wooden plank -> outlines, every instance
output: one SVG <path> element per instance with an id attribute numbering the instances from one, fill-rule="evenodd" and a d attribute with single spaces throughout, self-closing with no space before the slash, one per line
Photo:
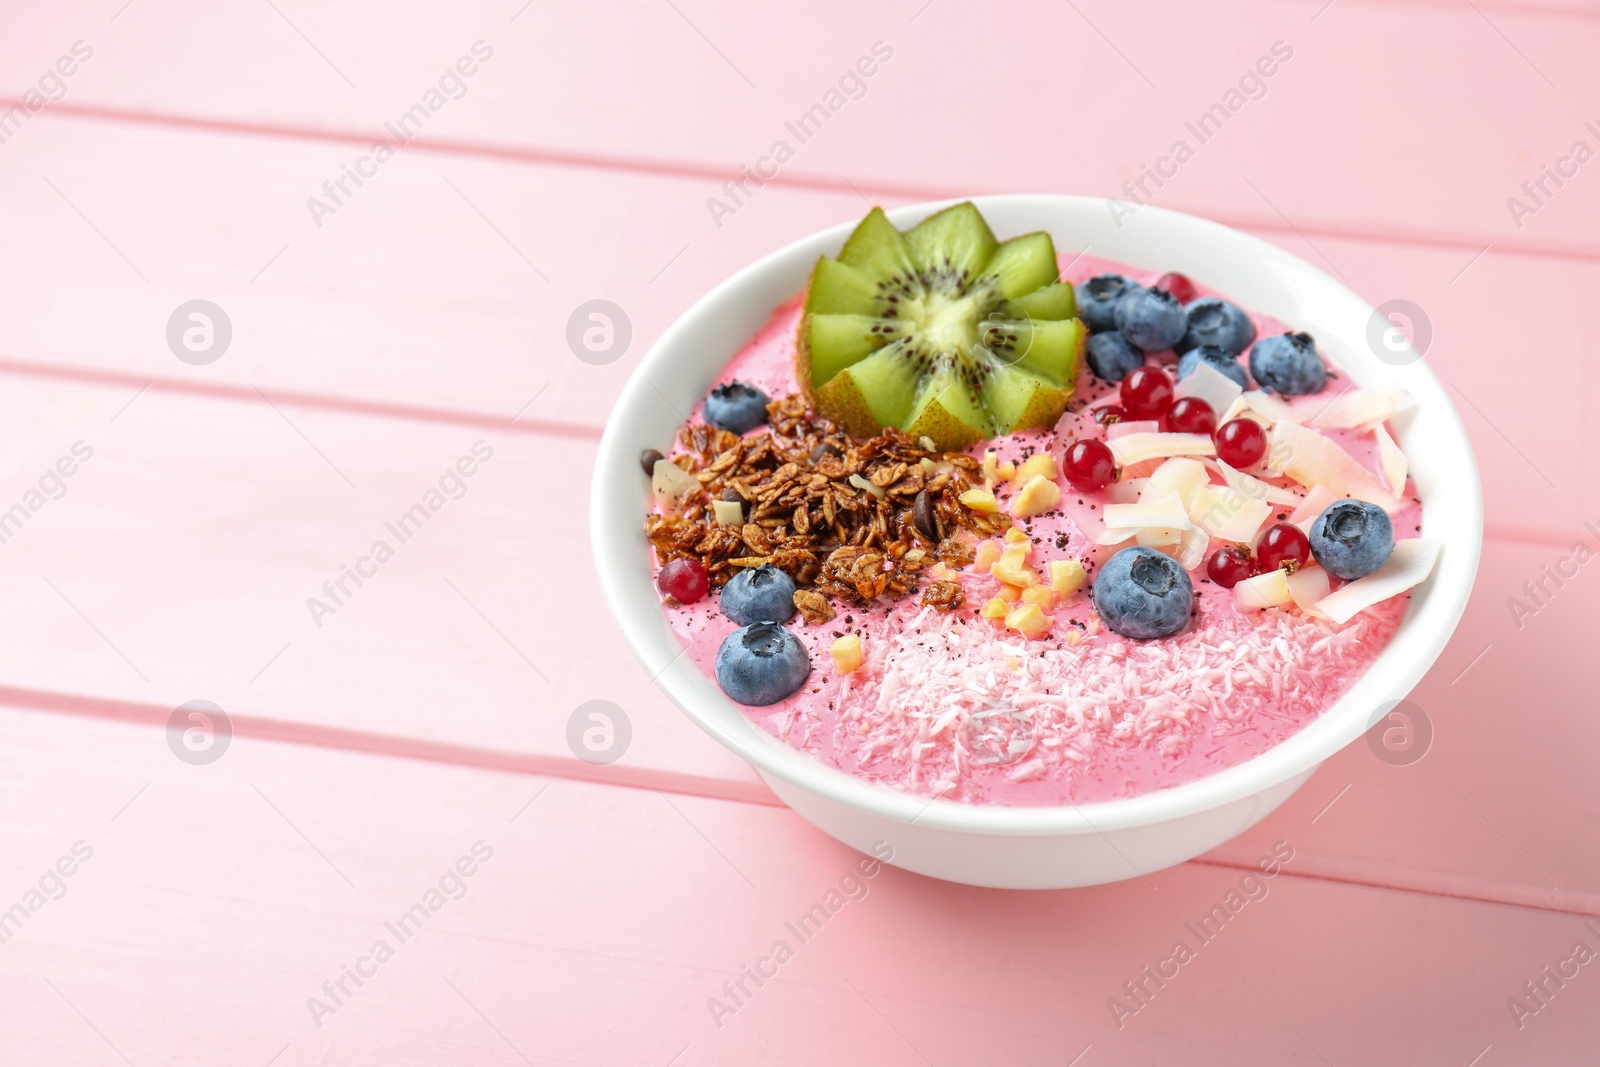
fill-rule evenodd
<path id="1" fill-rule="evenodd" d="M 628 375 L 661 330 L 711 286 L 768 251 L 863 210 L 855 195 L 772 189 L 720 232 L 704 219 L 695 182 L 657 176 L 598 174 L 417 153 L 402 155 L 319 231 L 305 214 L 304 199 L 346 159 L 340 146 L 234 138 L 47 117 L 6 148 L 13 165 L 0 173 L 0 222 L 14 238 L 0 253 L 0 277 L 24 311 L 0 319 L 0 369 L 81 376 L 134 391 L 148 382 L 207 395 L 319 405 L 485 428 L 516 417 L 519 428 L 592 439 Z M 1549 293 L 1600 287 L 1600 266 L 1446 248 L 1402 249 L 1360 240 L 1290 237 L 1285 245 L 1349 281 L 1376 303 L 1399 298 L 1421 305 L 1432 324 L 1431 362 L 1450 384 L 1479 452 L 1494 531 L 1511 536 L 1560 536 L 1583 521 L 1587 412 L 1600 403 L 1600 385 L 1576 314 L 1508 315 L 1506 308 L 1546 307 Z M 566 342 L 567 323 L 580 304 L 598 297 L 620 304 L 632 322 L 632 343 L 617 361 L 597 367 L 576 357 Z M 167 347 L 166 326 L 176 308 L 200 296 L 224 308 L 234 336 L 222 358 L 202 367 L 184 363 Z M 1535 349 L 1566 374 L 1559 389 L 1541 390 L 1538 404 L 1504 404 L 1511 354 Z"/>
<path id="2" fill-rule="evenodd" d="M 252 736 L 772 802 L 750 770 L 694 727 L 652 687 L 595 595 L 586 542 L 588 443 L 150 392 L 144 395 L 14 378 L 0 397 L 0 443 L 10 450 L 0 500 L 9 506 L 81 438 L 95 453 L 48 504 L 0 548 L 0 595 L 10 607 L 0 626 L 0 697 L 59 712 L 159 725 L 184 700 L 216 701 Z M 1591 852 L 1569 848 L 1570 821 L 1600 818 L 1600 789 L 1580 764 L 1594 730 L 1584 693 L 1600 683 L 1584 650 L 1595 634 L 1586 563 L 1534 613 L 1515 620 L 1507 602 L 1560 563 L 1566 548 L 1490 542 L 1476 599 L 1455 639 L 1413 699 L 1435 723 L 1433 750 L 1416 766 L 1386 766 L 1361 744 L 1341 754 L 1280 818 L 1315 828 L 1302 835 L 1307 862 L 1329 877 L 1367 879 L 1374 863 L 1392 884 L 1577 910 L 1600 898 L 1600 867 Z M 567 736 L 568 717 L 593 698 L 617 703 L 632 723 L 632 746 L 617 764 L 598 769 L 576 761 Z M 479 439 L 494 450 L 465 486 L 403 544 L 389 528 Z M 348 579 L 339 605 L 324 588 L 382 539 L 396 554 L 359 587 Z M 1236 857 L 1280 831 L 1277 816 L 1218 858 Z M 1529 729 L 1578 742 L 1507 746 L 1508 732 Z M 1527 711 L 1527 678 L 1542 678 L 1538 711 Z M 1600 547 L 1600 536 L 1575 527 L 1568 535 Z M 1350 793 L 1311 822 L 1347 783 Z"/>
<path id="3" fill-rule="evenodd" d="M 1506 202 L 1585 135 L 1598 83 L 1586 54 L 1593 9 L 1575 4 L 1347 3 L 1243 1 L 1161 9 L 1157 34 L 1146 11 L 1106 2 L 999 12 L 995 22 L 1010 25 L 1008 62 L 984 73 L 981 92 L 948 72 L 970 46 L 972 19 L 942 4 L 870 14 L 837 0 L 779 14 L 702 0 L 673 6 L 635 2 L 622 9 L 506 2 L 461 4 L 423 19 L 395 18 L 373 3 L 200 8 L 145 2 L 109 19 L 100 7 L 77 2 L 30 14 L 27 32 L 7 36 L 0 89 L 17 98 L 80 38 L 96 52 L 71 78 L 59 107 L 190 117 L 242 126 L 336 134 L 363 146 L 416 104 L 480 38 L 495 54 L 422 125 L 420 138 L 468 150 L 700 172 L 699 199 L 786 140 L 793 152 L 776 181 L 933 192 L 1070 190 L 1113 196 L 1184 139 L 1195 152 L 1156 193 L 1156 201 L 1240 222 L 1325 235 L 1348 230 L 1477 249 L 1489 242 L 1594 254 L 1600 200 L 1566 189 L 1518 228 Z M 880 40 L 894 54 L 867 79 L 838 82 Z M 1268 79 L 1238 85 L 1279 40 L 1293 53 Z M 786 128 L 818 103 L 835 110 L 804 140 Z M 1234 109 L 1204 137 L 1189 130 L 1213 105 Z M 1120 109 L 1078 106 L 1102 97 L 1128 101 Z"/>
<path id="4" fill-rule="evenodd" d="M 820 1063 L 1123 1062 L 1415 1064 L 1485 1062 L 1572 1062 L 1589 1043 L 1600 988 L 1583 968 L 1518 1030 L 1505 1002 L 1595 934 L 1574 916 L 1300 878 L 1291 858 L 1271 880 L 1192 863 L 1144 883 L 1025 895 L 952 886 L 889 869 L 849 882 L 861 858 L 777 809 L 414 763 L 239 740 L 210 766 L 185 765 L 144 729 L 5 712 L 0 790 L 12 842 L 0 860 L 0 901 L 20 901 L 77 841 L 93 851 L 0 949 L 0 986 L 9 1008 L 7 1051 L 20 1062 L 182 1064 L 199 1062 L 310 1063 Z M 494 851 L 465 878 L 445 880 L 436 910 L 403 942 L 388 928 L 480 842 Z M 777 973 L 715 1023 L 708 1002 L 757 964 Z M 316 1023 L 308 1001 L 358 963 L 369 975 Z M 843 886 L 834 912 L 803 943 L 788 927 Z M 1182 940 L 1193 956 L 1158 988 L 1143 976 Z M 1140 979 L 1150 995 L 1118 1018 L 1108 1003 Z M 1204 941 L 1190 927 L 1233 901 L 1236 910 Z M 793 956 L 777 968 L 761 962 L 784 939 Z M 1426 960 L 1426 973 L 1375 962 Z M 369 955 L 381 939 L 393 954 L 380 964 Z"/>
<path id="5" fill-rule="evenodd" d="M 0 674 L 10 686 L 82 697 L 80 713 L 159 718 L 183 701 L 204 697 L 234 714 L 575 763 L 567 738 L 567 717 L 589 699 L 612 700 L 631 719 L 633 736 L 621 774 L 705 779 L 705 788 L 747 791 L 754 775 L 659 698 L 645 670 L 626 651 L 594 589 L 586 532 L 588 444 L 252 404 L 60 385 L 22 379 L 1 398 L 10 466 L 0 488 L 9 509 L 79 440 L 93 455 L 20 529 L 9 519 L 0 560 L 0 584 L 19 606 L 4 625 L 32 637 L 0 649 Z M 120 709 L 96 705 L 109 700 L 137 705 Z M 368 572 L 358 586 L 345 568 Z M 475 473 L 461 477 L 462 456 Z"/>

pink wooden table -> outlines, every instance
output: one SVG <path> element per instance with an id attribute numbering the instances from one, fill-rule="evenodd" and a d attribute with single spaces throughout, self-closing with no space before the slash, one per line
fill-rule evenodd
<path id="1" fill-rule="evenodd" d="M 517 1064 L 1586 1064 L 1600 1061 L 1600 778 L 1595 567 L 1562 564 L 1579 540 L 1600 548 L 1593 293 L 1600 287 L 1600 12 L 1584 0 L 1229 0 L 1211 5 L 827 0 L 779 7 L 694 0 L 419 4 L 69 0 L 8 13 L 0 46 L 0 513 L 18 503 L 0 555 L 0 1064 Z M 974 890 L 884 870 L 763 986 L 734 984 L 858 859 L 786 811 L 751 772 L 670 708 L 627 653 L 595 591 L 585 529 L 590 458 L 616 392 L 660 330 L 709 286 L 773 247 L 882 203 L 977 192 L 1054 191 L 1121 197 L 1182 138 L 1195 152 L 1150 198 L 1261 234 L 1341 277 L 1373 302 L 1411 300 L 1432 325 L 1428 359 L 1458 398 L 1482 464 L 1490 524 L 1477 593 L 1457 636 L 1412 699 L 1434 726 L 1426 758 L 1398 767 L 1352 745 L 1270 819 L 1201 860 L 1117 886 L 1037 895 Z M 481 460 L 415 536 L 335 605 L 323 589 L 475 448 Z M 601 367 L 578 361 L 563 340 L 569 314 L 597 297 L 624 307 L 634 333 L 624 357 Z M 593 698 L 623 707 L 634 732 L 625 758 L 603 769 L 576 760 L 565 739 L 569 715 Z M 182 361 L 168 344 L 168 319 L 192 299 L 222 308 L 232 339 L 213 362 Z M 1188 930 L 1273 849 L 1293 854 L 1269 889 L 1203 945 Z M 197 699 L 221 708 L 232 735 L 201 753 L 169 747 L 168 719 Z M 771 182 L 736 198 L 723 187 L 782 140 L 794 151 Z M 784 126 L 838 89 L 843 103 L 803 145 Z M 1158 988 L 1143 976 L 1182 938 L 1196 958 Z M 1238 105 L 1204 144 L 1185 125 L 1230 100 Z M 1523 586 L 1563 565 L 1575 573 L 1530 602 Z M 403 121 L 408 142 L 377 160 L 371 146 Z M 882 60 L 870 79 L 840 80 L 875 45 Z M 1277 48 L 1270 79 L 1245 75 Z"/>

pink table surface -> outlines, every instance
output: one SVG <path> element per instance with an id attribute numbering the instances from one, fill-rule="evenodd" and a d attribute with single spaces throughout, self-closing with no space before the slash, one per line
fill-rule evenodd
<path id="1" fill-rule="evenodd" d="M 1591 294 L 1600 286 L 1600 163 L 1587 163 L 1515 221 L 1506 202 L 1583 140 L 1600 150 L 1595 9 L 1578 2 L 1238 0 L 1222 4 L 711 3 L 414 5 L 77 0 L 10 14 L 0 48 L 0 508 L 81 441 L 94 455 L 0 550 L 0 914 L 19 901 L 29 916 L 0 946 L 0 1063 L 39 1064 L 1242 1064 L 1581 1064 L 1598 1058 L 1600 983 L 1587 965 L 1519 1020 L 1507 1002 L 1600 935 L 1594 574 L 1587 567 L 1519 626 L 1507 604 L 1581 538 L 1600 546 Z M 699 732 L 653 689 L 597 598 L 586 525 L 591 455 L 616 393 L 659 332 L 705 289 L 770 249 L 880 203 L 1015 189 L 1117 196 L 1278 40 L 1294 54 L 1153 199 L 1255 232 L 1320 265 L 1372 301 L 1413 300 L 1432 323 L 1429 361 L 1457 398 L 1482 465 L 1489 520 L 1480 582 L 1459 632 L 1412 698 L 1436 729 L 1425 759 L 1396 768 L 1354 744 L 1261 825 L 1192 864 L 1094 890 L 1023 895 L 955 887 L 888 869 L 748 999 L 725 992 L 857 859 L 784 809 L 746 766 Z M 464 491 L 321 626 L 305 603 L 475 445 L 493 450 Z M 894 53 L 777 177 L 717 224 L 706 204 L 879 40 Z M 494 53 L 370 182 L 317 225 L 306 204 L 480 39 Z M 1248 908 L 1142 1005 L 1124 991 L 1275 846 L 1295 857 Z M 635 332 L 624 358 L 599 368 L 573 359 L 563 335 L 572 308 L 600 296 L 624 307 Z M 196 297 L 220 304 L 234 327 L 229 351 L 205 367 L 174 359 L 163 334 L 173 308 Z M 596 769 L 568 749 L 567 716 L 591 698 L 624 707 L 634 736 L 622 761 Z M 163 729 L 176 706 L 200 698 L 226 709 L 233 744 L 209 766 L 176 759 Z M 404 944 L 387 928 L 481 840 L 494 855 Z M 396 952 L 337 997 L 323 991 L 383 938 Z M 4 126 L 42 80 L 52 103 Z M 999 26 L 1007 48 L 980 59 L 973 43 Z"/>

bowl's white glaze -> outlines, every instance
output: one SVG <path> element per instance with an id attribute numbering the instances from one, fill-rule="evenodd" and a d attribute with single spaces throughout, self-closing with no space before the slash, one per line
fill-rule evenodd
<path id="1" fill-rule="evenodd" d="M 1383 704 L 1407 696 L 1447 643 L 1465 607 L 1478 565 L 1482 527 L 1481 489 L 1468 437 L 1441 383 L 1420 359 L 1400 364 L 1377 358 L 1367 339 L 1374 309 L 1348 289 L 1295 256 L 1243 233 L 1191 216 L 1148 206 L 1115 222 L 1103 199 L 1053 195 L 1001 195 L 974 199 L 1000 238 L 1044 228 L 1067 255 L 1080 250 L 1145 269 L 1181 271 L 1244 305 L 1314 334 L 1321 352 L 1363 387 L 1406 387 L 1418 403 L 1395 427 L 1425 508 L 1422 535 L 1444 542 L 1433 576 L 1415 590 L 1402 626 L 1371 667 L 1321 718 L 1274 748 L 1242 764 L 1180 786 L 1125 799 L 1074 806 L 1009 807 L 923 799 L 864 782 L 788 747 L 757 727 L 686 657 L 663 616 L 642 527 L 649 491 L 636 460 L 641 450 L 673 439 L 685 411 L 694 411 L 716 374 L 783 301 L 802 289 L 817 256 L 837 253 L 855 220 L 807 237 L 747 267 L 706 295 L 665 332 L 628 381 L 610 418 L 596 461 L 591 502 L 592 549 L 603 593 L 637 657 L 664 693 L 709 734 L 751 763 L 778 795 L 805 818 L 842 841 L 864 851 L 886 841 L 898 866 L 946 879 L 990 887 L 1045 888 L 1094 884 L 1133 877 L 1189 859 L 1238 834 L 1282 803 L 1325 759 L 1366 732 Z M 888 214 L 903 229 L 950 202 L 903 207 Z"/>

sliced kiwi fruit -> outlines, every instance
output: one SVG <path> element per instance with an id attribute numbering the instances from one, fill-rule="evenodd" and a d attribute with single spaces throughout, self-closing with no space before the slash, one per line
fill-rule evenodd
<path id="1" fill-rule="evenodd" d="M 877 207 L 863 219 L 836 258 L 819 258 L 810 281 L 797 344 L 797 376 L 819 412 L 856 436 L 870 437 L 890 426 L 932 440 L 939 449 L 960 449 L 1002 433 L 1054 424 L 1072 396 L 1087 330 L 1077 316 L 1073 286 L 1059 282 L 1053 241 L 1041 231 L 999 242 L 975 206 L 969 202 L 941 210 L 902 234 Z"/>

